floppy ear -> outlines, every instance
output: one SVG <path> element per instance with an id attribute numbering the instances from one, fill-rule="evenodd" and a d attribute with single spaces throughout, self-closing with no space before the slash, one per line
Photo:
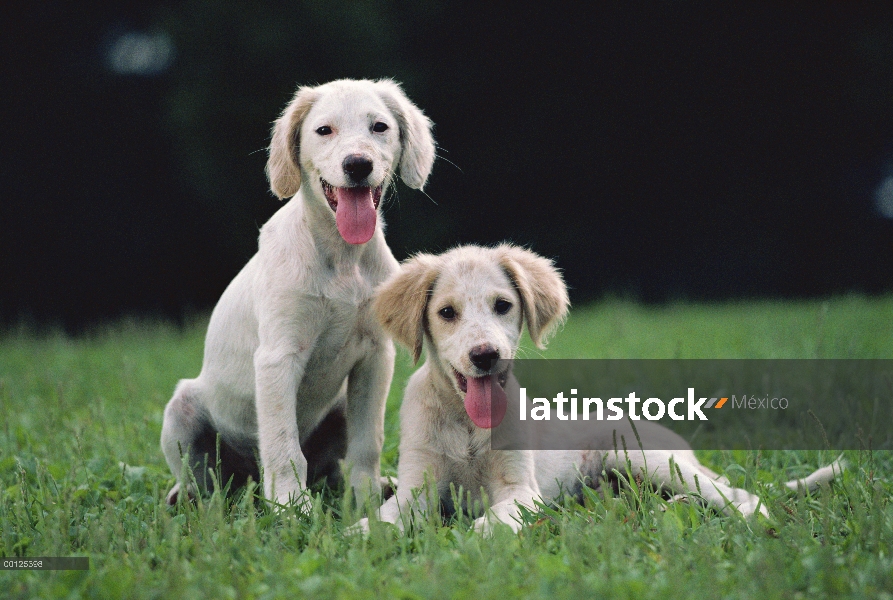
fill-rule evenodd
<path id="1" fill-rule="evenodd" d="M 435 147 L 431 131 L 433 124 L 429 118 L 407 98 L 398 84 L 390 79 L 376 81 L 380 96 L 399 123 L 402 152 L 399 167 L 401 177 L 405 184 L 412 188 L 422 190 L 432 169 L 435 156 Z"/>
<path id="2" fill-rule="evenodd" d="M 566 317 L 569 306 L 569 301 L 566 287 L 562 277 L 553 265 L 552 261 L 520 247 L 505 244 L 496 248 L 500 264 L 513 283 L 521 298 L 523 314 L 532 340 L 538 348 L 544 348 L 548 337 Z"/>
<path id="3" fill-rule="evenodd" d="M 400 271 L 391 277 L 377 288 L 373 301 L 373 311 L 386 332 L 412 352 L 414 362 L 418 362 L 422 351 L 424 332 L 424 321 L 428 302 L 439 272 L 439 258 L 428 254 L 420 254 L 402 263 Z"/>
<path id="4" fill-rule="evenodd" d="M 300 129 L 304 119 L 318 96 L 316 88 L 303 86 L 299 88 L 292 100 L 274 124 L 266 169 L 272 192 L 280 199 L 292 197 L 299 191 L 301 183 L 301 176 L 298 158 Z"/>

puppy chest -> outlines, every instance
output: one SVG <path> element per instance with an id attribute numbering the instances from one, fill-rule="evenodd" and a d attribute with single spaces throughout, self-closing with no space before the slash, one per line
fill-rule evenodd
<path id="1" fill-rule="evenodd" d="M 320 394 L 326 396 L 336 393 L 344 380 L 359 361 L 370 353 L 376 351 L 379 341 L 365 319 L 355 309 L 337 311 L 335 317 L 328 320 L 325 327 L 314 344 L 305 369 L 306 375 L 301 382 L 299 393 L 315 395 Z"/>
<path id="2" fill-rule="evenodd" d="M 374 322 L 370 310 L 369 301 L 364 301 L 358 304 L 330 300 L 325 302 L 325 311 L 321 318 L 323 325 L 313 349 L 314 358 L 325 360 L 331 360 L 337 357 L 346 358 L 353 356 L 359 357 L 365 355 L 380 335 L 380 330 Z"/>
<path id="3" fill-rule="evenodd" d="M 357 307 L 367 302 L 372 295 L 375 287 L 379 282 L 361 269 L 358 264 L 342 265 L 335 265 L 327 264 L 324 271 L 325 276 L 321 279 L 321 295 L 335 306 L 342 304 L 349 306 Z"/>
<path id="4" fill-rule="evenodd" d="M 308 361 L 306 371 L 318 378 L 325 378 L 329 376 L 342 379 L 347 375 L 357 361 L 369 352 L 372 348 L 371 339 L 356 330 L 346 331 L 332 331 L 320 337 L 315 346 Z"/>

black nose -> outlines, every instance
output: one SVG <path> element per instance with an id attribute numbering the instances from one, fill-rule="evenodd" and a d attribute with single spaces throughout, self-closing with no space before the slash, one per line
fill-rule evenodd
<path id="1" fill-rule="evenodd" d="M 469 357 L 472 363 L 479 369 L 483 371 L 489 371 L 493 368 L 494 364 L 499 358 L 499 351 L 491 346 L 486 344 L 484 345 L 475 346 L 470 352 Z"/>
<path id="2" fill-rule="evenodd" d="M 360 182 L 366 178 L 372 171 L 373 167 L 372 161 L 361 155 L 348 155 L 343 162 L 343 169 L 352 182 Z"/>

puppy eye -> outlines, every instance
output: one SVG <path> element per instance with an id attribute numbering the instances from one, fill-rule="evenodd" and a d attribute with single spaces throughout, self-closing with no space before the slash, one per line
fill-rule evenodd
<path id="1" fill-rule="evenodd" d="M 372 127 L 372 131 L 377 133 L 381 133 L 389 129 L 388 125 L 382 122 L 376 122 Z"/>
<path id="2" fill-rule="evenodd" d="M 449 321 L 453 320 L 456 316 L 455 309 L 451 306 L 446 306 L 438 311 L 438 315 L 445 320 Z"/>
<path id="3" fill-rule="evenodd" d="M 326 136 L 332 134 L 332 130 L 330 126 L 321 126 L 315 130 L 318 135 L 322 136 Z"/>
<path id="4" fill-rule="evenodd" d="M 494 308 L 497 314 L 502 315 L 506 314 L 512 307 L 512 303 L 502 299 L 500 299 L 495 302 Z"/>

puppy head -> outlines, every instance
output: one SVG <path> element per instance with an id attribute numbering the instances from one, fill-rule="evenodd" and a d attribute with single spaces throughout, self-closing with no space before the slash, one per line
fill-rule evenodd
<path id="1" fill-rule="evenodd" d="M 406 262 L 399 273 L 383 284 L 376 293 L 374 309 L 383 326 L 396 340 L 410 348 L 416 362 L 427 339 L 429 360 L 449 381 L 458 398 L 462 398 L 468 415 L 477 426 L 487 428 L 498 425 L 504 415 L 506 398 L 504 390 L 510 361 L 517 351 L 523 320 L 527 322 L 531 337 L 539 347 L 543 347 L 547 334 L 565 317 L 568 306 L 567 291 L 562 279 L 550 261 L 518 247 L 503 245 L 496 248 L 464 246 L 439 256 L 419 255 Z"/>
<path id="2" fill-rule="evenodd" d="M 377 212 L 382 195 L 397 171 L 408 186 L 422 190 L 433 166 L 435 150 L 431 131 L 432 123 L 403 93 L 399 86 L 390 80 L 372 81 L 339 80 L 315 87 L 301 87 L 273 127 L 267 170 L 272 192 L 280 198 L 292 197 L 303 185 L 308 189 L 307 200 L 327 204 L 339 232 L 348 243 L 361 244 L 372 238 L 377 222 Z"/>

